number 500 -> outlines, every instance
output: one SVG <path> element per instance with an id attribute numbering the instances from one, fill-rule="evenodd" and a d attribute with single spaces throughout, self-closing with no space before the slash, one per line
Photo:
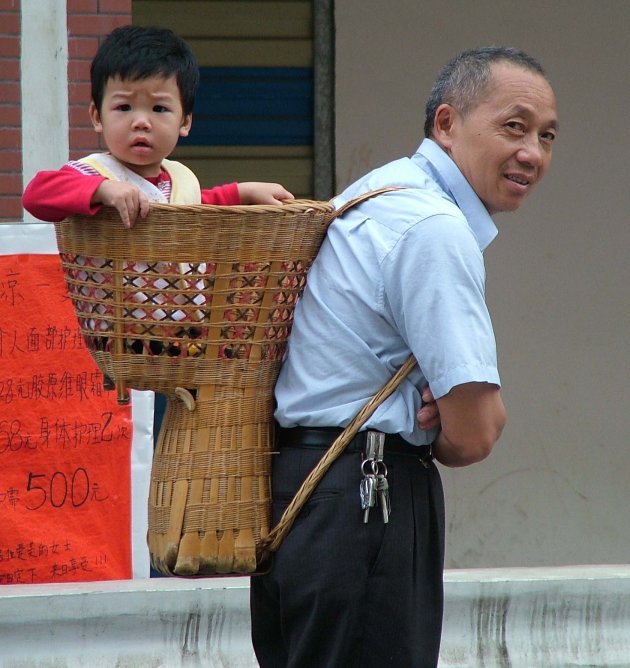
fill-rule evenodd
<path id="1" fill-rule="evenodd" d="M 48 501 L 53 508 L 62 508 L 69 502 L 75 507 L 80 507 L 87 501 L 90 489 L 90 484 L 87 471 L 81 467 L 75 470 L 70 479 L 63 472 L 57 471 L 49 478 L 46 474 L 29 473 L 27 484 L 27 492 L 33 492 L 39 496 L 39 502 L 34 505 L 27 505 L 27 510 L 36 510 L 40 508 Z"/>

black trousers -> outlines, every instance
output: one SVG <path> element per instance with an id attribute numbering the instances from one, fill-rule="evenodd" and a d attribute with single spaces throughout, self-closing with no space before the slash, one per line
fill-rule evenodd
<path id="1" fill-rule="evenodd" d="M 436 668 L 438 660 L 443 608 L 444 510 L 442 485 L 437 468 L 431 463 L 428 468 L 414 455 L 390 451 L 385 453 L 392 509 L 389 523 L 384 524 L 379 506 L 372 508 L 368 523 L 364 525 L 359 493 L 362 453 L 346 452 L 337 459 L 312 495 L 277 552 L 270 573 L 251 577 L 252 640 L 260 668 Z M 273 466 L 273 524 L 277 522 L 303 480 L 323 455 L 322 447 L 281 447 Z"/>

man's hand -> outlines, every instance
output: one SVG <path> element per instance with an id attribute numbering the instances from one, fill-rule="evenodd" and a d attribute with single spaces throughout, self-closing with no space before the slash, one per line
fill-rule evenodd
<path id="1" fill-rule="evenodd" d="M 94 205 L 99 204 L 115 208 L 118 212 L 125 228 L 132 228 L 138 216 L 144 218 L 148 213 L 150 204 L 146 195 L 135 186 L 130 184 L 107 179 L 102 182 L 93 195 L 91 202 Z"/>
<path id="2" fill-rule="evenodd" d="M 433 452 L 437 460 L 444 465 L 451 467 L 466 466 L 480 461 L 489 455 L 500 436 L 506 421 L 505 409 L 497 385 L 480 382 L 470 382 L 455 387 L 446 395 L 438 399 L 441 429 L 434 444 Z"/>
<path id="3" fill-rule="evenodd" d="M 440 427 L 441 421 L 438 406 L 429 387 L 427 386 L 421 391 L 421 396 L 423 404 L 422 408 L 417 413 L 416 418 L 419 428 L 424 431 L 428 431 Z"/>
<path id="4" fill-rule="evenodd" d="M 271 204 L 269 205 L 284 204 L 283 200 L 294 199 L 293 195 L 281 185 L 276 183 L 256 182 L 243 182 L 237 184 L 241 203 L 246 205 L 259 204 Z"/>

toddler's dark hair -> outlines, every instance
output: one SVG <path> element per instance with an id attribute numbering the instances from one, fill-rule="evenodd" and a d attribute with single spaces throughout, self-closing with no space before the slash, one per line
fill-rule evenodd
<path id="1" fill-rule="evenodd" d="M 168 29 L 127 25 L 115 29 L 104 40 L 92 62 L 91 69 L 91 89 L 92 99 L 100 113 L 106 83 L 110 78 L 117 77 L 123 80 L 137 81 L 155 76 L 176 77 L 184 114 L 192 113 L 196 91 L 199 81 L 199 68 L 195 57 L 190 47 L 184 40 Z"/>

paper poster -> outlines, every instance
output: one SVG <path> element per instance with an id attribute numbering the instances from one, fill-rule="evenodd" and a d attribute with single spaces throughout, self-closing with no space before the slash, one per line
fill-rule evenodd
<path id="1" fill-rule="evenodd" d="M 26 227 L 30 233 L 44 232 L 44 238 L 50 240 L 50 226 L 28 225 L 0 226 L 0 584 L 23 584 L 121 579 L 148 575 L 148 558 L 142 512 L 145 516 L 152 443 L 150 393 L 133 393 L 132 402 L 141 404 L 140 414 L 133 415 L 131 405 L 118 405 L 115 391 L 104 390 L 102 374 L 92 359 L 80 333 L 71 301 L 67 296 L 61 265 L 54 246 L 46 252 L 27 252 L 34 239 L 21 243 Z"/>

